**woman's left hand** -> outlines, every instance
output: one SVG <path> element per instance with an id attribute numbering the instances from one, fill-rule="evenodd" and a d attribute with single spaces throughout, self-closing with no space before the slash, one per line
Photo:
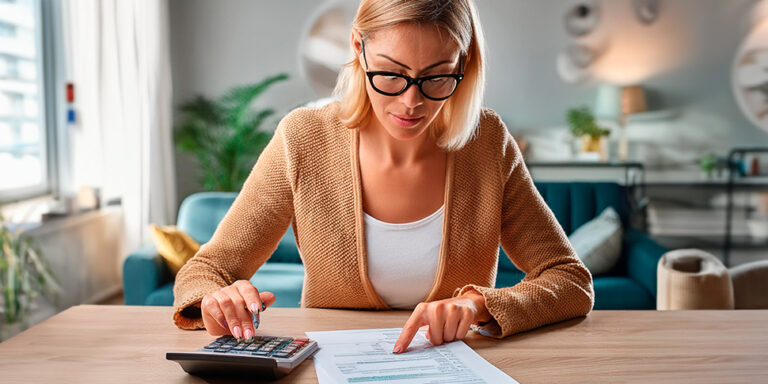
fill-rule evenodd
<path id="1" fill-rule="evenodd" d="M 394 347 L 393 352 L 398 353 L 404 352 L 421 326 L 428 325 L 427 336 L 432 345 L 436 346 L 456 340 L 463 339 L 469 330 L 471 324 L 480 321 L 489 321 L 491 317 L 486 308 L 483 296 L 478 292 L 471 290 L 460 296 L 432 302 L 423 302 L 417 305 L 404 327 Z"/>

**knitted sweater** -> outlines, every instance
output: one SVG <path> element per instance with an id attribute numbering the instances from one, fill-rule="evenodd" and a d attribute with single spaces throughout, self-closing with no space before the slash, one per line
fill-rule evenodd
<path id="1" fill-rule="evenodd" d="M 199 307 L 203 296 L 241 279 L 250 279 L 257 269 L 266 262 L 291 223 L 305 270 L 301 307 L 313 307 L 387 310 L 388 306 L 376 292 L 368 278 L 359 161 L 359 130 L 346 128 L 337 117 L 338 101 L 321 107 L 295 109 L 282 119 L 235 200 L 210 240 L 177 273 L 174 289 L 174 321 L 179 328 L 204 329 Z M 487 107 L 483 112 L 476 136 L 460 150 L 448 152 L 447 158 L 442 241 L 436 278 L 425 302 L 453 297 L 471 288 L 482 294 L 493 320 L 482 328 L 484 334 L 500 337 L 587 314 L 594 305 L 592 276 L 575 253 L 563 230 L 535 187 L 517 145 L 499 116 Z M 527 276 L 513 287 L 495 288 L 500 243 L 515 265 Z"/>

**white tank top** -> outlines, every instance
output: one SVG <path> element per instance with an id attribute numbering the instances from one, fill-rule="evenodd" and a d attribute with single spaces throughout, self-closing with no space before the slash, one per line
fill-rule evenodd
<path id="1" fill-rule="evenodd" d="M 391 308 L 412 309 L 419 303 L 425 300 L 433 284 L 437 268 L 442 237 L 444 206 L 426 217 L 416 221 L 407 223 L 390 223 L 384 222 L 364 213 L 365 231 L 367 254 L 368 272 L 371 283 L 378 294 Z"/>

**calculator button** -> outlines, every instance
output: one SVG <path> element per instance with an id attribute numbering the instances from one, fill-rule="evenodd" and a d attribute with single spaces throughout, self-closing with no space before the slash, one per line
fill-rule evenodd
<path id="1" fill-rule="evenodd" d="M 259 356 L 266 356 L 270 353 L 262 350 L 258 350 L 260 351 L 251 352 L 252 355 Z"/>
<path id="2" fill-rule="evenodd" d="M 229 349 L 226 349 L 221 348 L 214 350 L 214 352 L 219 353 L 225 353 L 229 351 Z"/>

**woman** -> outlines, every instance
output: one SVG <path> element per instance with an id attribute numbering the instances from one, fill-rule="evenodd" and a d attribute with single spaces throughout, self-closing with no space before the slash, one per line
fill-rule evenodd
<path id="1" fill-rule="evenodd" d="M 404 351 L 420 326 L 428 326 L 427 335 L 434 346 L 465 337 L 473 323 L 482 334 L 499 338 L 554 322 L 588 314 L 595 303 L 591 275 L 578 258 L 554 216 L 535 189 L 518 148 L 497 113 L 480 107 L 484 85 L 483 36 L 472 0 L 363 0 L 355 17 L 350 41 L 354 57 L 343 69 L 335 92 L 340 100 L 319 108 L 298 108 L 284 117 L 224 219 L 211 239 L 177 274 L 175 288 L 175 324 L 185 329 L 205 328 L 212 335 L 228 334 L 247 339 L 255 335 L 250 314 L 275 302 L 271 292 L 259 292 L 247 281 L 268 258 L 291 222 L 306 271 L 301 306 L 309 307 L 384 309 L 397 308 L 414 309 L 393 350 Z M 515 265 L 527 274 L 524 280 L 512 287 L 494 289 L 500 243 Z"/>

